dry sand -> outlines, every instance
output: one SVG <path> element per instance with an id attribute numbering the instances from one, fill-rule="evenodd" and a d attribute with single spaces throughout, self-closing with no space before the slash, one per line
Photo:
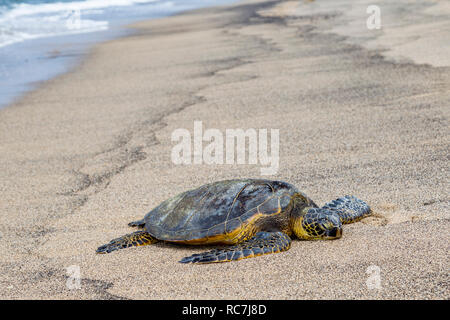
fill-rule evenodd
<path id="1" fill-rule="evenodd" d="M 318 2 L 245 1 L 227 7 L 203 9 L 136 25 L 135 35 L 97 45 L 75 70 L 48 82 L 13 105 L 0 111 L 0 167 L 1 173 L 0 230 L 0 297 L 8 299 L 124 298 L 135 299 L 246 299 L 346 299 L 350 298 L 449 299 L 449 142 L 450 67 L 414 61 L 414 55 L 397 62 L 383 56 L 386 48 L 367 48 L 331 30 L 348 24 L 348 16 L 335 10 L 301 11 L 298 6 L 319 6 Z M 131 231 L 126 223 L 139 218 L 163 200 L 180 192 L 212 181 L 238 177 L 260 177 L 260 165 L 174 165 L 171 160 L 171 133 L 177 128 L 193 129 L 193 120 L 202 120 L 205 128 L 269 128 L 280 128 L 280 167 L 276 176 L 262 176 L 287 181 L 297 186 L 320 204 L 345 194 L 355 194 L 373 207 L 375 216 L 345 227 L 343 238 L 335 241 L 294 241 L 291 249 L 285 253 L 222 264 L 186 265 L 176 262 L 183 257 L 205 249 L 164 244 L 122 250 L 106 255 L 95 255 L 95 248 L 111 239 Z M 81 289 L 69 290 L 66 285 L 68 266 L 80 266 Z M 371 266 L 379 267 L 381 288 L 368 289 Z"/>

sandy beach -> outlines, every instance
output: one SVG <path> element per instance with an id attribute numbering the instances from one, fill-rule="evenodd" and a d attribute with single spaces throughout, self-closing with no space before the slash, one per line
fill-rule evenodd
<path id="1" fill-rule="evenodd" d="M 449 299 L 450 200 L 449 196 L 450 94 L 449 4 L 442 1 L 380 1 L 382 29 L 369 30 L 366 26 L 368 0 L 351 6 L 352 1 L 296 1 L 247 0 L 220 7 L 200 9 L 132 25 L 133 35 L 96 45 L 75 69 L 46 82 L 0 112 L 0 272 L 0 298 L 5 299 Z M 100 255 L 95 253 L 97 247 L 133 230 L 126 223 L 139 219 L 168 197 L 212 181 L 246 177 L 282 180 L 295 185 L 320 205 L 349 193 L 370 203 L 374 215 L 344 228 L 343 238 L 333 241 L 293 241 L 290 251 L 230 263 L 191 265 L 177 263 L 181 258 L 208 249 L 162 243 Z M 172 133 L 181 127 L 193 132 L 195 121 L 201 121 L 204 129 L 279 129 L 279 168 L 275 175 L 261 175 L 261 164 L 177 165 L 171 160 Z M 68 285 L 74 270 L 79 270 L 80 288 L 72 289 Z M 376 289 L 367 284 L 376 270 L 380 284 Z"/>

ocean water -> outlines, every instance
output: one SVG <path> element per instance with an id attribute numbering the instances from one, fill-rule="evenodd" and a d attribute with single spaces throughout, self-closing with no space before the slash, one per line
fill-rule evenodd
<path id="1" fill-rule="evenodd" d="M 230 3 L 238 0 L 80 0 L 76 1 L 68 0 L 0 0 L 0 108 L 12 102 L 24 92 L 34 88 L 39 83 L 66 71 L 77 63 L 91 45 L 103 41 L 124 35 L 129 31 L 122 26 L 133 22 L 166 16 L 187 10 L 202 7 Z"/>

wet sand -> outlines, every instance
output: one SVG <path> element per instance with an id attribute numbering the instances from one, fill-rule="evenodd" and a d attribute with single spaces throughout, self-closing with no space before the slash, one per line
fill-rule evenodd
<path id="1" fill-rule="evenodd" d="M 400 55 L 404 50 L 379 40 L 390 31 L 373 36 L 383 47 L 359 42 L 332 29 L 348 26 L 350 17 L 336 9 L 298 9 L 304 6 L 319 6 L 319 2 L 277 1 L 245 1 L 230 6 L 197 10 L 167 18 L 137 24 L 135 35 L 98 45 L 75 70 L 45 83 L 13 105 L 0 110 L 0 167 L 1 171 L 0 232 L 0 297 L 7 299 L 392 299 L 449 299 L 449 219 L 450 213 L 448 156 L 449 142 L 450 67 L 445 61 L 423 55 L 416 61 L 414 55 Z M 114 238 L 132 231 L 126 223 L 138 219 L 168 197 L 208 182 L 238 177 L 270 178 L 293 183 L 320 205 L 345 194 L 354 194 L 372 205 L 374 215 L 358 223 L 344 226 L 343 238 L 335 241 L 294 241 L 288 252 L 223 264 L 186 265 L 176 262 L 183 257 L 206 249 L 197 247 L 183 247 L 163 243 L 101 255 L 94 254 L 96 248 Z M 200 120 L 205 128 L 280 129 L 280 168 L 275 176 L 260 176 L 260 165 L 175 165 L 171 160 L 171 133 L 179 127 L 192 131 L 194 120 Z M 67 286 L 69 266 L 80 267 L 81 289 L 70 290 Z M 367 286 L 374 275 L 371 270 L 379 270 L 379 289 Z M 449 29 L 443 28 L 443 36 L 449 38 Z M 419 30 L 420 19 L 414 19 L 415 27 Z M 411 20 L 402 22 L 411 29 Z M 403 27 L 397 25 L 399 38 Z"/>

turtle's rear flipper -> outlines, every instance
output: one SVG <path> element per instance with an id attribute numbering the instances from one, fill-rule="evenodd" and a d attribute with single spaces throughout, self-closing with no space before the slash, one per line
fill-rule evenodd
<path id="1" fill-rule="evenodd" d="M 236 260 L 240 260 L 246 258 L 250 258 L 266 254 L 282 252 L 287 250 L 290 248 L 291 240 L 287 234 L 280 232 L 258 232 L 253 238 L 233 246 L 221 249 L 217 249 L 202 253 L 186 257 L 179 261 L 182 263 L 203 263 L 226 262 Z"/>
<path id="2" fill-rule="evenodd" d="M 353 196 L 344 196 L 332 201 L 325 204 L 322 208 L 334 211 L 338 213 L 340 217 L 343 224 L 346 224 L 356 222 L 367 216 L 371 214 L 371 209 L 367 203 Z"/>
<path id="3" fill-rule="evenodd" d="M 152 244 L 159 241 L 158 240 L 145 231 L 138 231 L 133 233 L 125 235 L 119 238 L 111 240 L 109 243 L 99 247 L 96 251 L 98 253 L 109 253 L 113 251 L 134 246 L 142 246 Z"/>

